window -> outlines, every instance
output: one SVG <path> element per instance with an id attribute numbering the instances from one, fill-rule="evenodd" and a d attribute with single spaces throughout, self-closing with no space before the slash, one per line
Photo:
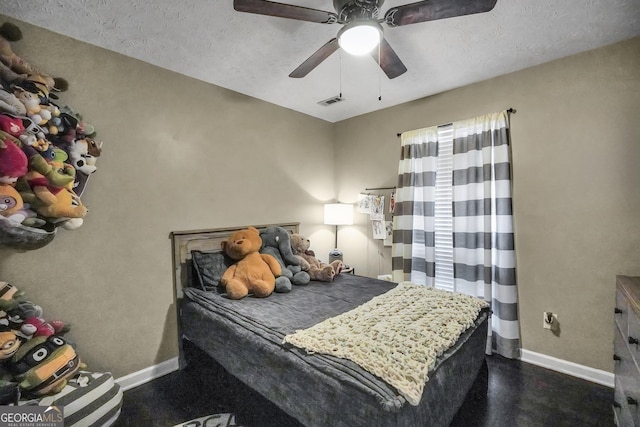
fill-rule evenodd
<path id="1" fill-rule="evenodd" d="M 438 126 L 438 152 L 435 185 L 434 216 L 434 226 L 435 278 L 434 283 L 435 287 L 452 291 L 454 290 L 453 236 L 453 215 L 452 211 L 453 183 L 453 125 Z"/>
<path id="2" fill-rule="evenodd" d="M 517 314 L 516 262 L 512 219 L 510 145 L 508 111 L 504 111 L 440 126 L 434 126 L 403 133 L 396 197 L 392 254 L 393 281 L 408 281 L 472 295 L 490 301 L 493 311 L 490 332 L 492 348 L 505 357 L 517 357 L 519 353 L 519 325 Z"/>

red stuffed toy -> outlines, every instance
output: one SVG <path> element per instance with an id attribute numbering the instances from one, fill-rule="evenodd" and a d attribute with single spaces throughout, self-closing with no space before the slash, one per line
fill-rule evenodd
<path id="1" fill-rule="evenodd" d="M 23 151 L 12 141 L 8 138 L 0 141 L 0 184 L 14 185 L 19 177 L 24 176 L 27 172 L 27 166 L 28 162 L 27 157 Z"/>

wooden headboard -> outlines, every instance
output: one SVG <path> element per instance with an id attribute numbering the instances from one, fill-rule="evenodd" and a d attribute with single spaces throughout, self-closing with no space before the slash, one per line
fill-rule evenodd
<path id="1" fill-rule="evenodd" d="M 182 290 L 187 284 L 189 277 L 189 272 L 187 266 L 191 258 L 191 251 L 195 250 L 206 251 L 220 251 L 222 241 L 227 240 L 230 235 L 236 231 L 245 229 L 249 226 L 240 226 L 236 227 L 182 231 L 174 231 L 169 234 L 172 241 L 175 299 L 182 298 Z M 291 233 L 299 233 L 299 223 L 291 223 L 262 225 L 252 226 L 260 230 L 270 226 L 279 226 L 285 229 Z"/>

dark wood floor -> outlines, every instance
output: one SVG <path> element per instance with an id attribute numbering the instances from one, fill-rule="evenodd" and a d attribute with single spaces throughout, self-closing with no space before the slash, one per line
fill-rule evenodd
<path id="1" fill-rule="evenodd" d="M 451 425 L 455 427 L 482 426 L 490 427 L 541 426 L 558 427 L 613 426 L 613 418 L 611 406 L 613 399 L 613 389 L 522 362 L 506 359 L 499 356 L 487 357 L 489 377 L 487 397 L 476 401 L 469 399 L 462 407 Z M 299 423 L 285 414 L 269 402 L 225 373 L 214 367 L 204 376 L 200 365 L 197 369 L 187 369 L 169 374 L 125 393 L 122 414 L 114 427 L 144 427 L 148 426 L 169 427 L 188 420 L 216 413 L 235 413 L 237 424 L 246 427 L 302 427 Z M 202 379 L 212 374 L 215 380 L 207 383 Z"/>

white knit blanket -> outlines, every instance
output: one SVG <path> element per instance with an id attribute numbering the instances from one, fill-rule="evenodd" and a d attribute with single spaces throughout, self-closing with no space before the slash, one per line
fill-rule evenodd
<path id="1" fill-rule="evenodd" d="M 311 327 L 285 336 L 284 340 L 311 353 L 317 352 L 351 360 L 397 389 L 411 405 L 418 406 L 430 370 L 434 367 L 437 357 L 454 344 L 462 333 L 473 324 L 481 309 L 488 306 L 487 302 L 478 298 L 406 282 L 402 282 L 395 288 L 350 311 L 326 320 Z"/>

